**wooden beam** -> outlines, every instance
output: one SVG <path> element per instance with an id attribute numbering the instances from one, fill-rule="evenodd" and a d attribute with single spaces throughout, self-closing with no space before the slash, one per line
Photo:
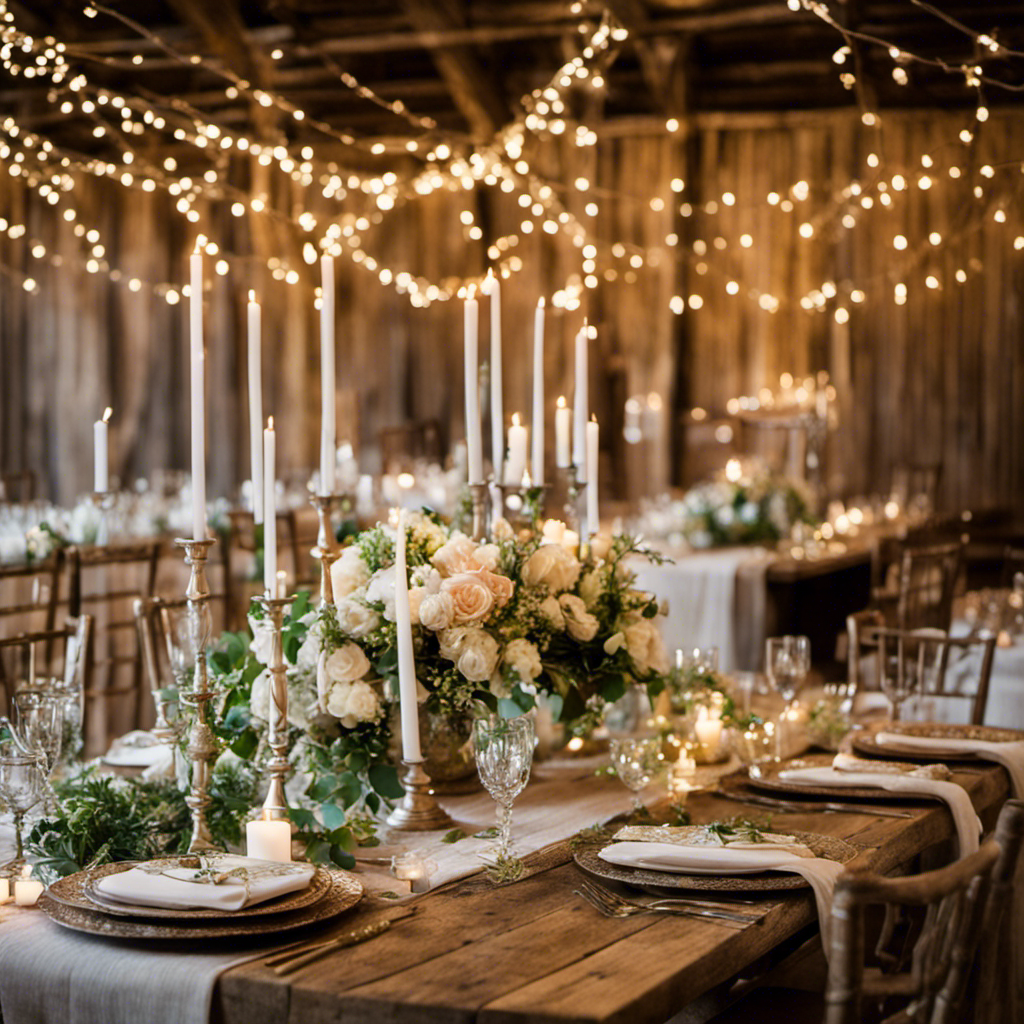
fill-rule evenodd
<path id="1" fill-rule="evenodd" d="M 507 105 L 471 48 L 463 44 L 441 46 L 432 50 L 431 54 L 438 71 L 447 84 L 454 103 L 466 120 L 472 135 L 482 141 L 491 138 L 502 124 L 507 121 L 510 113 Z M 439 32 L 465 27 L 465 12 L 456 0 L 402 0 L 402 7 L 414 28 L 422 33 Z"/>

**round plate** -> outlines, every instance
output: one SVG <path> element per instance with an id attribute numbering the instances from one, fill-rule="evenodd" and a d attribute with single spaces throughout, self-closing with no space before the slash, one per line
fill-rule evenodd
<path id="1" fill-rule="evenodd" d="M 208 920 L 198 924 L 179 922 L 164 922 L 109 915 L 95 907 L 86 909 L 58 902 L 47 893 L 40 897 L 38 906 L 57 924 L 73 930 L 106 937 L 151 940 L 187 940 L 220 939 L 226 937 L 276 935 L 331 919 L 356 905 L 362 897 L 362 885 L 354 876 L 342 871 L 324 871 L 331 883 L 324 897 L 316 903 L 290 912 L 217 921 Z"/>
<path id="2" fill-rule="evenodd" d="M 904 799 L 918 800 L 923 799 L 936 799 L 923 794 L 892 793 L 879 787 L 861 786 L 824 786 L 806 782 L 784 780 L 778 777 L 780 772 L 796 768 L 827 767 L 831 765 L 835 755 L 831 754 L 808 755 L 782 763 L 760 768 L 763 774 L 759 777 L 744 778 L 744 783 L 754 789 L 763 790 L 782 795 L 822 797 L 827 799 L 844 801 L 848 799 L 869 800 L 877 801 L 881 799 L 887 802 Z M 933 756 L 929 762 L 936 761 Z"/>
<path id="3" fill-rule="evenodd" d="M 955 725 L 939 723 L 900 723 L 884 727 L 884 731 L 938 739 L 974 739 L 990 742 L 1012 742 L 1024 739 L 1024 731 L 976 725 Z M 875 742 L 871 734 L 864 735 L 854 734 L 852 745 L 854 752 L 873 758 L 910 760 L 917 762 L 929 763 L 938 760 L 972 762 L 980 760 L 975 754 L 961 750 L 937 748 L 925 751 L 919 748 L 906 747 L 889 744 L 881 745 Z"/>
<path id="4" fill-rule="evenodd" d="M 126 904 L 115 901 L 95 890 L 94 883 L 101 878 L 130 869 L 137 862 L 117 862 L 67 876 L 50 885 L 48 892 L 52 899 L 65 906 L 129 918 L 163 919 L 195 922 L 245 919 L 294 911 L 313 905 L 326 897 L 331 888 L 331 880 L 323 868 L 317 867 L 309 886 L 305 889 L 238 910 L 160 908 Z M 166 859 L 167 866 L 198 866 L 198 858 L 184 856 Z"/>
<path id="5" fill-rule="evenodd" d="M 789 891 L 809 888 L 809 884 L 800 876 L 787 873 L 765 872 L 752 875 L 693 875 L 617 866 L 600 859 L 596 847 L 579 849 L 574 855 L 575 862 L 583 871 L 603 879 L 613 880 L 641 888 L 688 889 L 724 892 L 755 891 Z M 809 847 L 816 856 L 845 864 L 859 854 L 858 848 L 837 837 L 803 832 L 792 832 L 798 841 Z"/>

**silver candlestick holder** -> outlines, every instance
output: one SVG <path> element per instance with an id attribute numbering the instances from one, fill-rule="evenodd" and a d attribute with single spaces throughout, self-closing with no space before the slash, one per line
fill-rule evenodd
<path id="1" fill-rule="evenodd" d="M 394 829 L 409 831 L 428 831 L 450 828 L 453 824 L 452 818 L 436 803 L 431 787 L 431 779 L 424 769 L 422 761 L 409 761 L 403 759 L 402 763 L 406 770 L 401 779 L 401 783 L 405 791 L 404 797 L 387 818 L 387 824 Z"/>
<path id="2" fill-rule="evenodd" d="M 569 528 L 579 532 L 582 524 L 582 516 L 580 512 L 580 506 L 585 497 L 586 482 L 579 479 L 577 466 L 573 464 L 562 468 L 560 472 L 564 475 L 566 499 L 564 510 L 566 524 Z"/>
<path id="3" fill-rule="evenodd" d="M 288 759 L 288 726 L 287 711 L 288 703 L 286 670 L 283 653 L 282 633 L 285 610 L 293 603 L 295 597 L 272 597 L 264 595 L 253 598 L 260 606 L 273 631 L 270 662 L 268 669 L 270 676 L 270 688 L 268 714 L 268 744 L 272 753 L 265 769 L 270 781 L 263 807 L 265 817 L 272 819 L 286 818 L 287 804 L 285 792 L 285 782 L 291 769 Z"/>
<path id="4" fill-rule="evenodd" d="M 488 537 L 490 530 L 490 496 L 489 485 L 485 483 L 472 483 L 468 485 L 472 502 L 472 538 L 478 542 L 483 541 Z"/>
<path id="5" fill-rule="evenodd" d="M 97 546 L 103 546 L 109 543 L 109 528 L 108 515 L 113 508 L 116 500 L 116 492 L 108 491 L 94 491 L 91 496 L 92 504 L 101 512 L 95 542 Z"/>
<path id="6" fill-rule="evenodd" d="M 190 790 L 185 800 L 192 814 L 192 834 L 188 852 L 202 852 L 215 849 L 206 819 L 206 812 L 211 802 L 208 790 L 212 763 L 218 752 L 218 745 L 208 722 L 209 704 L 214 695 L 209 688 L 205 651 L 211 628 L 209 601 L 210 591 L 206 575 L 206 564 L 210 547 L 217 542 L 213 539 L 196 540 L 179 538 L 174 542 L 185 550 L 185 562 L 191 569 L 189 582 L 186 589 L 188 636 L 194 659 L 193 689 L 186 702 L 195 708 L 189 734 L 188 752 L 192 765 Z"/>
<path id="7" fill-rule="evenodd" d="M 332 517 L 334 509 L 343 505 L 347 500 L 347 496 L 337 494 L 323 495 L 315 494 L 309 499 L 316 510 L 318 518 L 318 532 L 316 545 L 311 551 L 311 555 L 320 562 L 322 571 L 321 595 L 323 604 L 334 604 L 333 588 L 331 578 L 331 565 L 339 558 L 340 550 L 334 531 Z"/>
<path id="8" fill-rule="evenodd" d="M 543 523 L 547 492 L 550 490 L 550 485 L 519 485 L 501 484 L 502 504 L 501 513 L 509 522 L 512 527 L 518 529 L 535 529 L 539 523 Z"/>

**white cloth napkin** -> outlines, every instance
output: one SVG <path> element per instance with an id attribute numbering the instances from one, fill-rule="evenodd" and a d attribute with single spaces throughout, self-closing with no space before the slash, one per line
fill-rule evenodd
<path id="1" fill-rule="evenodd" d="M 808 882 L 814 894 L 825 953 L 830 954 L 831 909 L 835 882 L 844 869 L 838 862 L 816 857 L 807 847 L 795 847 L 791 844 L 754 844 L 744 843 L 715 846 L 708 845 L 692 846 L 678 843 L 625 841 L 611 844 L 599 851 L 598 856 L 609 863 L 636 868 L 686 874 L 748 874 L 766 871 L 778 871 L 798 874 Z"/>
<path id="2" fill-rule="evenodd" d="M 170 748 L 166 744 L 157 742 L 150 733 L 137 730 L 126 734 L 113 742 L 109 750 L 102 758 L 104 763 L 118 767 L 128 767 L 149 768 L 162 764 L 171 758 Z"/>
<path id="3" fill-rule="evenodd" d="M 896 745 L 923 750 L 951 750 L 975 754 L 980 758 L 998 763 L 1008 771 L 1015 796 L 1024 799 L 1024 741 L 994 742 L 968 738 L 944 737 L 928 737 L 902 733 L 880 732 L 873 737 L 879 746 Z"/>
<path id="4" fill-rule="evenodd" d="M 946 803 L 952 813 L 958 837 L 960 857 L 977 851 L 982 827 L 966 791 L 955 783 L 907 775 L 868 771 L 858 772 L 837 770 L 830 766 L 782 770 L 778 775 L 779 780 L 828 787 L 872 787 L 909 796 L 935 797 Z"/>
<path id="5" fill-rule="evenodd" d="M 207 862 L 217 873 L 244 869 L 248 874 L 232 875 L 216 885 L 197 877 L 199 868 L 172 868 L 161 874 L 153 873 L 137 868 L 104 877 L 96 882 L 96 889 L 105 897 L 126 904 L 175 909 L 195 908 L 234 911 L 289 893 L 307 889 L 316 869 L 312 864 L 286 864 L 230 855 L 207 858 Z"/>

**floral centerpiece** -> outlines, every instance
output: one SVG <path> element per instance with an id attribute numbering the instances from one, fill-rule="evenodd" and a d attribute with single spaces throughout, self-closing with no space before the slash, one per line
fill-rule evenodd
<path id="1" fill-rule="evenodd" d="M 681 520 L 681 530 L 687 541 L 696 548 L 778 541 L 789 536 L 795 524 L 815 522 L 811 513 L 812 496 L 803 483 L 774 473 L 759 459 L 730 459 L 726 467 L 711 480 L 691 488 L 673 511 Z"/>

